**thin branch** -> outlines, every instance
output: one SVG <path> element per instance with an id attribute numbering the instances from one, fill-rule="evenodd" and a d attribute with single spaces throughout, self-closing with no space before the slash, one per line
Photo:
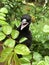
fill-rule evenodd
<path id="1" fill-rule="evenodd" d="M 45 2 L 43 8 L 45 7 L 48 2 L 48 0 L 45 0 Z"/>
<path id="2" fill-rule="evenodd" d="M 28 3 L 25 1 L 23 1 L 22 0 L 23 4 L 31 6 L 36 6 L 32 3 Z"/>

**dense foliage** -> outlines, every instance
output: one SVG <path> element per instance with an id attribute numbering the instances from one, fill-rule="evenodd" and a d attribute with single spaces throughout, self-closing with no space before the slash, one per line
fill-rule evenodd
<path id="1" fill-rule="evenodd" d="M 1 40 L 0 45 L 1 46 L 3 47 L 2 53 L 0 55 L 0 63 L 3 62 L 5 62 L 5 65 L 31 65 L 31 62 L 32 60 L 32 65 L 49 65 L 49 7 L 48 3 L 49 1 L 47 0 L 48 2 L 46 3 L 42 0 L 38 0 L 38 3 L 37 0 L 34 2 L 34 0 L 33 0 L 34 4 L 32 3 L 28 3 L 29 0 L 25 0 L 27 1 L 25 4 L 23 0 L 1 0 L 0 3 L 0 42 Z M 15 45 L 17 42 L 15 39 L 18 37 L 19 33 L 16 29 L 20 24 L 21 22 L 20 23 L 20 18 L 23 14 L 27 14 L 26 13 L 30 15 L 32 18 L 32 22 L 30 26 L 30 30 L 32 35 L 32 41 L 33 39 L 31 47 L 32 51 L 32 54 L 31 52 L 26 45 L 20 44 L 19 44 L 15 46 Z M 19 43 L 20 43 L 26 40 L 28 38 L 24 38 L 20 39 Z M 22 58 L 18 58 L 17 54 L 20 54 L 24 56 Z M 31 59 L 32 57 L 33 54 L 33 58 L 31 61 Z M 16 27 L 16 28 L 13 27 L 17 26 Z"/>

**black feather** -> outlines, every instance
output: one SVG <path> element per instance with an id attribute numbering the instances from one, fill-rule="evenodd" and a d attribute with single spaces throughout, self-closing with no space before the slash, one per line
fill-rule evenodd
<path id="1" fill-rule="evenodd" d="M 21 17 L 21 21 L 24 19 L 26 19 L 29 24 L 22 30 L 21 29 L 21 25 L 16 29 L 19 31 L 19 35 L 17 39 L 16 40 L 18 43 L 20 39 L 24 37 L 26 37 L 28 39 L 20 44 L 25 44 L 30 50 L 30 48 L 32 41 L 32 37 L 31 33 L 29 29 L 29 26 L 31 22 L 31 18 L 30 15 L 26 14 Z M 19 58 L 23 57 L 21 56 L 23 55 L 18 55 Z"/>
<path id="2" fill-rule="evenodd" d="M 28 39 L 21 44 L 24 44 L 28 47 L 30 47 L 32 42 L 32 37 L 31 33 L 29 29 L 29 26 L 31 22 L 31 16 L 27 14 L 25 14 L 21 17 L 21 21 L 24 19 L 26 19 L 29 24 L 22 30 L 20 30 L 21 26 L 21 24 L 17 29 L 19 32 L 20 33 L 17 39 L 16 39 L 19 43 L 19 41 L 22 37 L 26 37 Z"/>

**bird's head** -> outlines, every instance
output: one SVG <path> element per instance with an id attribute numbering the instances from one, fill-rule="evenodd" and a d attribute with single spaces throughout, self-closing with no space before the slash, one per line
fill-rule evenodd
<path id="1" fill-rule="evenodd" d="M 31 16 L 27 14 L 24 14 L 21 18 L 21 30 L 25 29 L 23 28 L 28 28 L 31 22 Z"/>

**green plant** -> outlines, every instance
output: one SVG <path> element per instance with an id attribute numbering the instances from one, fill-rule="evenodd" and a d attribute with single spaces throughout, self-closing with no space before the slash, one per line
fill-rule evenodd
<path id="1" fill-rule="evenodd" d="M 0 2 L 1 6 L 0 4 L 0 41 L 2 41 L 2 43 L 0 44 L 3 48 L 2 52 L 0 56 L 0 62 L 5 62 L 5 65 L 11 65 L 9 64 L 16 65 L 31 65 L 31 64 L 30 64 L 32 60 L 32 64 L 33 65 L 49 65 L 49 6 L 45 6 L 43 9 L 43 6 L 39 6 L 35 5 L 36 6 L 28 5 L 22 4 L 24 3 L 20 0 L 12 0 L 14 1 L 10 0 L 3 0 L 1 1 Z M 31 53 L 27 46 L 26 46 L 22 44 L 18 44 L 18 45 L 15 46 L 15 45 L 17 42 L 15 39 L 18 37 L 19 33 L 14 27 L 16 26 L 17 28 L 19 26 L 21 22 L 20 21 L 20 17 L 24 14 L 27 13 L 31 15 L 33 17 L 35 17 L 35 23 L 32 22 L 30 26 L 30 30 L 32 34 L 32 39 L 33 39 L 31 47 L 33 52 Z M 19 43 L 20 43 L 26 40 L 28 38 L 23 38 L 19 40 Z M 22 58 L 18 58 L 17 54 L 20 54 L 24 56 Z M 32 57 L 33 54 L 33 59 L 31 59 Z"/>
<path id="2" fill-rule="evenodd" d="M 18 61 L 20 61 L 17 55 L 15 54 L 28 55 L 30 52 L 27 46 L 26 46 L 22 44 L 15 45 L 17 46 L 14 45 L 18 43 L 17 42 L 15 39 L 18 37 L 19 33 L 17 30 L 16 30 L 11 26 L 10 25 L 10 24 L 6 22 L 6 18 L 5 17 L 8 12 L 7 8 L 4 7 L 0 9 L 0 15 L 1 13 L 0 18 L 0 27 L 1 25 L 0 32 L 0 41 L 2 41 L 3 45 L 2 43 L 3 49 L 3 50 L 1 54 L 0 61 L 1 62 L 5 62 L 5 64 L 10 65 L 11 61 L 12 61 L 13 64 L 15 61 L 15 65 L 18 64 L 16 65 L 20 65 L 22 64 Z M 20 43 L 26 40 L 26 38 L 22 39 L 20 39 Z M 3 41 L 4 39 L 4 43 Z M 5 38 L 6 38 L 6 39 L 5 40 Z M 21 50 L 22 50 L 22 51 L 21 52 Z"/>

